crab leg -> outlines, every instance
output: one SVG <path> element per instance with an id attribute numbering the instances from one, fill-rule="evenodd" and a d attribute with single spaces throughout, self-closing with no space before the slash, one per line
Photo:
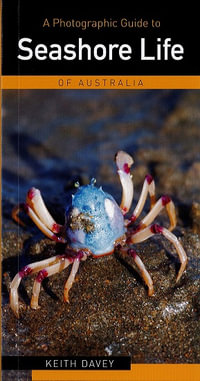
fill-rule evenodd
<path id="1" fill-rule="evenodd" d="M 33 210 L 37 215 L 39 218 L 46 226 L 48 228 L 53 232 L 55 233 L 59 233 L 62 229 L 62 225 L 57 224 L 47 209 L 43 200 L 40 190 L 37 189 L 33 187 L 28 191 L 27 195 L 26 202 Z"/>
<path id="2" fill-rule="evenodd" d="M 18 222 L 20 221 L 17 215 L 20 210 L 26 212 L 27 214 L 41 231 L 48 237 L 53 240 L 57 242 L 64 243 L 66 243 L 66 240 L 62 237 L 58 236 L 51 231 L 40 219 L 30 206 L 26 203 L 21 203 L 23 204 L 20 204 L 14 208 L 12 213 L 12 217 Z"/>
<path id="3" fill-rule="evenodd" d="M 152 176 L 150 175 L 146 175 L 142 190 L 140 197 L 136 206 L 134 210 L 130 220 L 129 223 L 133 222 L 138 218 L 142 211 L 147 198 L 149 192 L 150 198 L 150 202 L 151 208 L 153 207 L 156 201 L 155 196 L 155 184 Z"/>
<path id="4" fill-rule="evenodd" d="M 122 199 L 120 207 L 124 216 L 129 210 L 132 202 L 133 196 L 133 185 L 132 178 L 130 174 L 130 170 L 132 163 L 133 165 L 133 161 L 132 157 L 125 152 L 123 151 L 119 151 L 116 156 L 116 160 L 117 170 L 120 180 L 122 187 Z"/>
<path id="5" fill-rule="evenodd" d="M 20 219 L 18 215 L 20 211 L 23 211 L 24 209 L 22 205 L 26 205 L 24 204 L 20 204 L 16 205 L 14 208 L 13 206 L 12 212 L 12 216 L 13 220 L 17 222 L 20 225 L 24 227 L 25 227 L 25 223 Z"/>
<path id="6" fill-rule="evenodd" d="M 132 257 L 138 269 L 140 274 L 148 288 L 148 295 L 151 296 L 154 294 L 153 283 L 152 279 L 144 264 L 141 259 L 138 255 L 134 249 L 121 248 L 122 252 L 122 253 L 131 257 Z"/>
<path id="7" fill-rule="evenodd" d="M 181 264 L 177 277 L 176 281 L 177 283 L 180 279 L 186 267 L 187 263 L 187 256 L 181 244 L 176 236 L 167 229 L 159 225 L 155 224 L 152 225 L 136 233 L 131 235 L 130 239 L 132 243 L 138 243 L 143 241 L 155 235 L 156 234 L 161 234 L 173 244 L 176 250 L 180 260 Z"/>
<path id="8" fill-rule="evenodd" d="M 71 264 L 71 260 L 68 259 L 64 257 L 60 258 L 59 262 L 47 268 L 43 268 L 38 274 L 34 282 L 33 288 L 33 292 L 31 300 L 31 304 L 30 304 L 32 309 L 38 309 L 39 307 L 38 302 L 41 285 L 41 283 L 45 278 L 57 273 L 60 272 L 66 268 Z"/>
<path id="9" fill-rule="evenodd" d="M 175 228 L 176 224 L 176 220 L 175 207 L 173 202 L 169 196 L 162 196 L 156 203 L 150 211 L 141 221 L 138 228 L 143 229 L 151 224 L 158 214 L 159 214 L 165 207 L 170 221 L 170 225 L 168 229 L 170 231 L 171 231 Z"/>
<path id="10" fill-rule="evenodd" d="M 32 188 L 28 191 L 26 199 L 26 205 L 28 205 L 35 213 L 44 225 L 50 230 L 55 233 L 59 233 L 62 229 L 62 225 L 57 224 L 56 222 L 50 214 L 45 205 L 40 192 L 37 188 Z M 19 211 L 21 210 L 21 206 L 22 204 L 19 205 L 13 208 L 12 215 L 13 219 L 20 224 L 20 225 L 25 226 L 25 225 L 18 216 Z"/>
<path id="11" fill-rule="evenodd" d="M 47 259 L 30 264 L 21 269 L 15 276 L 12 281 L 10 287 L 10 305 L 16 316 L 19 317 L 19 309 L 18 292 L 18 288 L 22 279 L 30 274 L 32 274 L 39 271 L 43 269 L 44 267 L 49 266 L 61 260 L 61 257 L 62 256 L 58 255 Z"/>
<path id="12" fill-rule="evenodd" d="M 65 302 L 69 302 L 69 290 L 70 290 L 72 286 L 77 272 L 79 267 L 80 262 L 80 258 L 76 258 L 73 263 L 70 275 L 67 280 L 64 287 L 64 300 Z"/>

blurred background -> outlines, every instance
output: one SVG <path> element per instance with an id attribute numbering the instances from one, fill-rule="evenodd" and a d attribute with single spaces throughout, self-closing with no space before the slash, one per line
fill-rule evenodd
<path id="1" fill-rule="evenodd" d="M 49 91 L 41 90 L 7 91 L 3 90 L 3 197 L 6 203 L 3 217 L 7 217 L 6 209 L 10 204 L 14 204 L 19 200 L 24 200 L 27 190 L 32 186 L 40 188 L 44 196 L 51 200 L 58 199 L 64 206 L 66 194 L 75 181 L 87 182 L 93 177 L 97 178 L 97 183 L 109 191 L 120 201 L 120 194 L 121 190 L 118 179 L 115 173 L 114 155 L 119 150 L 125 150 L 134 157 L 135 163 L 132 172 L 136 192 L 140 192 L 145 174 L 149 172 L 155 177 L 158 192 L 173 194 L 179 203 L 190 204 L 194 200 L 199 201 L 200 165 L 200 91 L 159 90 L 148 91 L 70 90 L 59 90 Z"/>

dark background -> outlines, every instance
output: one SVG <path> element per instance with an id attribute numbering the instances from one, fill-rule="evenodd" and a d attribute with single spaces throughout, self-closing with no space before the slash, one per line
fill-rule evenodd
<path id="1" fill-rule="evenodd" d="M 2 71 L 3 75 L 81 75 L 118 75 L 198 75 L 200 66 L 197 44 L 198 28 L 198 22 L 195 7 L 188 9 L 183 4 L 180 9 L 176 10 L 168 4 L 162 4 L 162 9 L 157 8 L 148 10 L 145 6 L 136 9 L 134 5 L 131 9 L 124 8 L 119 11 L 115 8 L 112 12 L 103 12 L 101 7 L 97 2 L 94 9 L 85 7 L 83 11 L 77 6 L 75 10 L 64 2 L 57 1 L 54 6 L 45 6 L 42 2 L 8 1 L 3 3 L 3 67 Z M 106 45 L 110 43 L 129 44 L 133 50 L 132 59 L 124 61 L 116 57 L 113 61 L 106 60 L 98 61 L 94 59 L 90 61 L 83 60 L 63 61 L 52 61 L 48 59 L 39 62 L 36 58 L 26 61 L 17 60 L 18 50 L 18 40 L 23 37 L 28 37 L 32 39 L 35 47 L 38 43 L 50 44 L 57 43 L 63 46 L 68 43 L 77 44 L 79 36 L 83 38 L 83 43 L 88 43 L 92 47 L 99 43 Z M 81 28 L 52 28 L 42 28 L 45 18 L 61 18 L 65 20 L 97 20 L 108 19 L 117 20 L 120 25 L 120 19 L 124 17 L 130 20 L 138 19 L 149 20 L 160 20 L 161 28 L 120 28 L 104 28 L 100 29 L 90 28 L 82 31 Z M 167 61 L 140 61 L 140 39 L 144 36 L 150 49 L 149 55 L 153 55 L 157 37 L 161 37 L 162 41 L 166 38 L 171 38 L 173 43 L 178 43 L 184 45 L 184 59 L 179 61 L 171 59 Z"/>

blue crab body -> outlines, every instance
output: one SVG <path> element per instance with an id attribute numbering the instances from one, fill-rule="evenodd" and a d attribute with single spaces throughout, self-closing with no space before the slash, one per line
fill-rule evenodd
<path id="1" fill-rule="evenodd" d="M 105 254 L 110 253 L 114 250 L 115 242 L 123 236 L 125 232 L 124 219 L 122 212 L 114 199 L 111 195 L 103 191 L 102 188 L 98 188 L 91 183 L 90 185 L 82 186 L 77 190 L 76 194 L 72 196 L 72 202 L 66 209 L 66 216 L 67 236 L 70 241 L 70 246 L 75 249 L 84 248 L 89 249 L 95 257 Z"/>

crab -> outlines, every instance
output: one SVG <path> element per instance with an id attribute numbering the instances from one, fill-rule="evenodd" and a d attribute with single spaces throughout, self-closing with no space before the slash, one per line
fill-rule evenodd
<path id="1" fill-rule="evenodd" d="M 12 210 L 12 218 L 20 224 L 24 225 L 19 216 L 20 211 L 25 212 L 45 235 L 52 240 L 64 245 L 63 255 L 57 255 L 25 266 L 14 277 L 10 286 L 10 305 L 16 316 L 19 317 L 19 307 L 18 288 L 22 279 L 31 274 L 38 273 L 34 281 L 30 305 L 32 309 L 39 309 L 38 301 L 42 282 L 45 278 L 57 273 L 72 265 L 70 274 L 64 286 L 64 301 L 69 303 L 69 291 L 72 286 L 81 261 L 85 260 L 91 255 L 96 258 L 105 255 L 113 254 L 116 250 L 121 252 L 124 257 L 128 256 L 132 258 L 132 263 L 137 269 L 147 287 L 149 297 L 154 294 L 153 281 L 144 264 L 134 249 L 134 245 L 146 240 L 155 235 L 163 236 L 174 246 L 179 258 L 180 266 L 176 280 L 178 282 L 186 268 L 187 262 L 187 256 L 179 239 L 171 232 L 176 226 L 175 205 L 169 196 L 164 195 L 156 201 L 155 192 L 155 183 L 151 175 L 146 175 L 140 197 L 134 210 L 128 219 L 126 216 L 131 207 L 133 196 L 133 182 L 130 170 L 133 163 L 132 157 L 124 151 L 119 151 L 115 157 L 118 175 L 122 186 L 122 199 L 119 207 L 112 196 L 96 186 L 94 178 L 89 185 L 78 186 L 76 191 L 65 211 L 65 225 L 58 224 L 50 214 L 45 205 L 39 189 L 32 188 L 27 192 L 26 202 L 18 205 Z M 164 208 L 167 212 L 170 224 L 168 229 L 155 223 L 154 220 Z M 134 225 L 143 210 L 148 194 L 150 198 L 150 210 L 147 214 L 138 224 Z"/>

